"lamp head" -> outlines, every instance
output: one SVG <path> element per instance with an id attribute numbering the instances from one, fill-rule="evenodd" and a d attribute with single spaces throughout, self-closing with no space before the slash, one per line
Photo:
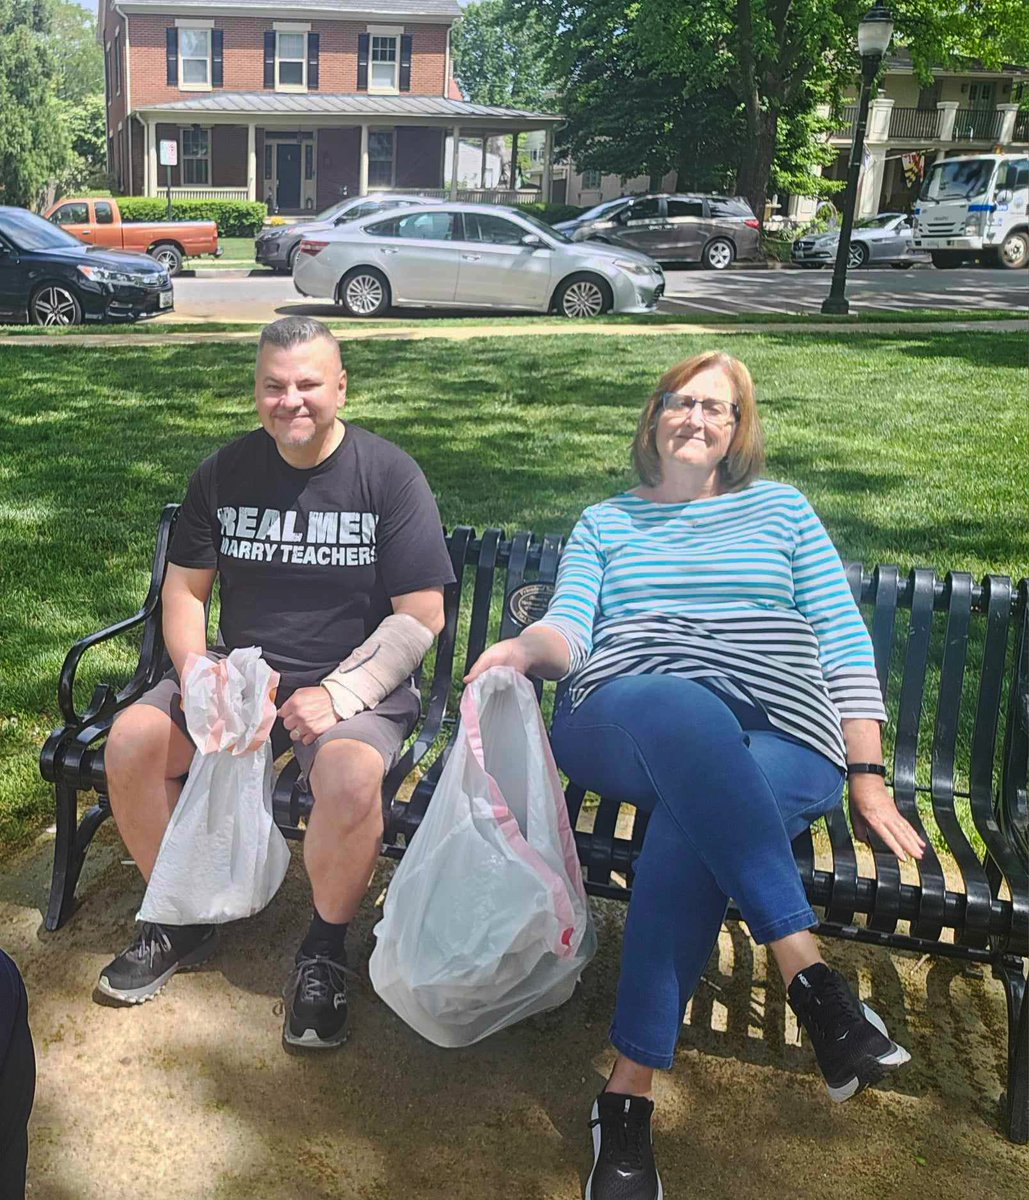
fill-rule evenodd
<path id="1" fill-rule="evenodd" d="M 858 27 L 858 43 L 859 53 L 862 58 L 882 58 L 888 49 L 893 33 L 894 23 L 892 15 L 881 2 L 877 2 L 874 7 L 863 16 Z"/>

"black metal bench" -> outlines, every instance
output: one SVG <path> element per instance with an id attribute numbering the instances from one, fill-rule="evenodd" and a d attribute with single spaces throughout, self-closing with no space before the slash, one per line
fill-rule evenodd
<path id="1" fill-rule="evenodd" d="M 881 846 L 874 849 L 874 868 L 865 875 L 843 811 L 831 815 L 817 843 L 808 832 L 795 841 L 795 853 L 810 900 L 823 912 L 822 935 L 990 965 L 1006 990 L 1009 1023 L 1008 1126 L 1012 1141 L 1029 1141 L 1029 1046 L 1024 961 L 1029 955 L 1029 809 L 1026 788 L 1029 735 L 1029 582 L 988 575 L 979 585 L 968 574 L 915 570 L 902 579 L 895 567 L 879 566 L 869 575 L 852 563 L 847 574 L 871 629 L 879 678 L 892 717 L 892 785 L 899 808 L 930 842 L 915 882 L 904 881 L 898 861 Z M 386 829 L 383 854 L 400 857 L 426 811 L 455 730 L 455 660 L 460 645 L 468 667 L 495 638 L 511 636 L 544 610 L 555 578 L 563 540 L 521 532 L 507 540 L 500 530 L 458 527 L 447 538 L 458 582 L 446 591 L 446 624 L 436 643 L 423 726 L 385 783 Z M 46 927 L 54 931 L 69 917 L 84 856 L 95 831 L 109 813 L 103 760 L 105 738 L 114 717 L 161 677 L 168 665 L 160 630 L 160 589 L 177 506 L 168 506 L 161 516 L 148 596 L 138 614 L 81 640 L 69 652 L 59 679 L 59 704 L 66 724 L 48 738 L 41 755 L 41 772 L 55 786 L 57 817 L 55 860 Z M 590 894 L 627 899 L 646 826 L 645 814 L 634 815 L 629 835 L 619 828 L 619 805 L 608 798 L 584 807 L 582 789 L 570 786 L 567 802 Z M 122 688 L 99 684 L 85 712 L 76 711 L 73 692 L 77 667 L 88 649 L 135 628 L 142 632 L 140 663 Z M 292 758 L 276 778 L 274 817 L 287 837 L 300 838 L 311 800 Z M 958 817 L 963 811 L 986 850 L 977 854 Z M 78 822 L 78 793 L 92 790 L 99 796 Z M 949 849 L 949 883 L 933 843 Z M 413 782 L 404 801 L 397 794 L 409 776 Z M 427 755 L 432 763 L 418 775 L 415 768 Z"/>

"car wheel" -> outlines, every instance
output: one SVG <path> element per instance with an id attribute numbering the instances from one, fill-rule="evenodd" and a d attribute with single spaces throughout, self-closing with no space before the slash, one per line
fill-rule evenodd
<path id="1" fill-rule="evenodd" d="M 1029 265 L 1029 233 L 1025 230 L 1015 230 L 1008 234 L 1001 245 L 997 254 L 996 265 L 1006 269 L 1018 269 Z"/>
<path id="2" fill-rule="evenodd" d="M 735 257 L 735 248 L 729 240 L 722 238 L 711 240 L 704 248 L 701 260 L 705 268 L 715 270 L 724 270 L 731 265 Z"/>
<path id="3" fill-rule="evenodd" d="M 389 284 L 384 275 L 376 269 L 367 267 L 359 267 L 348 273 L 340 283 L 337 294 L 338 303 L 353 317 L 369 318 L 381 315 L 388 311 L 390 304 Z"/>
<path id="4" fill-rule="evenodd" d="M 298 242 L 288 253 L 286 264 L 284 271 L 287 275 L 292 275 L 294 268 L 300 243 Z"/>
<path id="5" fill-rule="evenodd" d="M 903 261 L 901 262 L 893 262 L 890 264 L 893 269 L 898 270 L 910 270 L 915 264 L 912 262 L 907 262 Z"/>
<path id="6" fill-rule="evenodd" d="M 869 253 L 867 248 L 863 243 L 855 242 L 850 245 L 848 255 L 848 267 L 852 269 L 856 268 L 860 268 L 866 265 L 869 259 Z"/>
<path id="7" fill-rule="evenodd" d="M 64 285 L 49 284 L 37 289 L 32 295 L 29 305 L 29 314 L 32 323 L 41 326 L 64 326 L 81 324 L 83 320 L 82 306 L 74 292 Z"/>
<path id="8" fill-rule="evenodd" d="M 183 258 L 181 251 L 175 246 L 170 244 L 160 244 L 151 248 L 149 252 L 150 256 L 169 272 L 169 276 L 176 276 L 181 270 Z"/>
<path id="9" fill-rule="evenodd" d="M 613 302 L 612 293 L 607 282 L 596 276 L 583 274 L 572 276 L 562 282 L 555 293 L 554 306 L 559 314 L 568 318 L 589 318 L 598 316 L 610 309 Z"/>
<path id="10" fill-rule="evenodd" d="M 960 253 L 945 251 L 931 251 L 931 260 L 934 266 L 938 269 L 954 269 L 962 265 L 963 257 Z"/>

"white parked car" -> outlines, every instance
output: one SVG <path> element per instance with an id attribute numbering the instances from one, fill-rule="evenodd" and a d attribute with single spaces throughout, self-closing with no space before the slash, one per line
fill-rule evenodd
<path id="1" fill-rule="evenodd" d="M 502 206 L 447 203 L 427 208 L 402 210 L 361 219 L 302 241 L 294 266 L 294 286 L 305 296 L 332 299 L 353 316 L 372 317 L 386 313 L 391 306 L 468 308 L 554 312 L 570 317 L 596 316 L 604 312 L 637 313 L 652 311 L 664 290 L 664 275 L 656 262 L 637 251 L 594 243 L 572 243 L 567 237 L 530 215 Z"/>

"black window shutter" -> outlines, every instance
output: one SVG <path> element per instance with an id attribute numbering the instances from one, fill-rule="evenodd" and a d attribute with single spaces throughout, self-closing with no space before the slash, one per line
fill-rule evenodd
<path id="1" fill-rule="evenodd" d="M 311 32 L 307 37 L 307 85 L 309 90 L 319 90 L 319 52 L 320 34 Z"/>
<path id="2" fill-rule="evenodd" d="M 176 27 L 166 27 L 166 54 L 167 84 L 178 86 L 178 32 Z"/>
<path id="3" fill-rule="evenodd" d="M 265 31 L 264 36 L 264 75 L 263 86 L 270 89 L 275 87 L 275 70 L 276 36 L 275 31 Z"/>
<path id="4" fill-rule="evenodd" d="M 211 35 L 212 59 L 212 87 L 218 88 L 223 87 L 223 29 L 213 29 Z"/>
<path id="5" fill-rule="evenodd" d="M 368 72 L 370 36 L 366 33 L 358 36 L 357 91 L 368 91 Z"/>
<path id="6" fill-rule="evenodd" d="M 399 91 L 411 91 L 412 40 L 412 35 L 403 35 L 400 40 L 399 87 Z"/>

